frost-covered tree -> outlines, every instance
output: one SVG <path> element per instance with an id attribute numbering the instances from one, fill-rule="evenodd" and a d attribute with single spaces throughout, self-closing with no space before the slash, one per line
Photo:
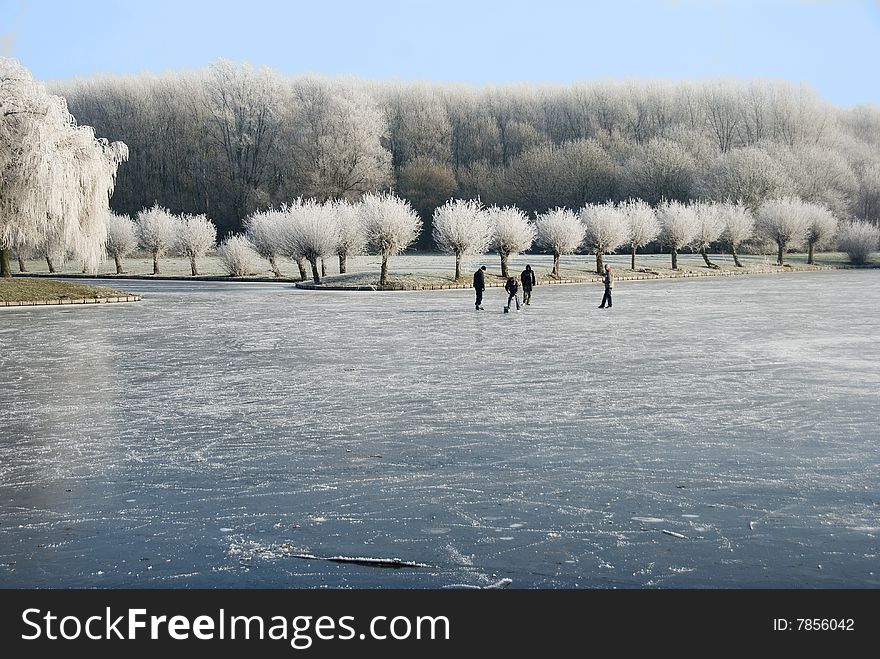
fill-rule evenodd
<path id="1" fill-rule="evenodd" d="M 693 205 L 696 212 L 697 222 L 697 228 L 693 243 L 700 252 L 708 268 L 716 269 L 720 266 L 710 261 L 708 254 L 709 247 L 720 238 L 724 228 L 722 217 L 722 207 L 715 202 L 698 202 Z"/>
<path id="2" fill-rule="evenodd" d="M 336 218 L 329 207 L 321 204 L 314 199 L 300 199 L 282 208 L 283 220 L 282 246 L 285 253 L 293 258 L 307 261 L 311 266 L 313 281 L 317 284 L 321 284 L 321 273 L 318 266 L 319 260 L 336 253 L 339 238 Z"/>
<path id="3" fill-rule="evenodd" d="M 674 271 L 678 269 L 677 261 L 678 251 L 683 248 L 692 244 L 697 234 L 699 227 L 699 222 L 696 210 L 693 206 L 683 204 L 678 201 L 664 201 L 657 208 L 657 213 L 660 226 L 660 234 L 661 242 L 669 247 L 671 256 L 671 266 Z"/>
<path id="4" fill-rule="evenodd" d="M 806 204 L 797 198 L 786 197 L 766 201 L 760 206 L 756 215 L 756 229 L 762 235 L 776 243 L 777 247 L 777 265 L 784 265 L 784 254 L 791 246 L 800 246 L 806 238 L 807 225 Z"/>
<path id="5" fill-rule="evenodd" d="M 283 224 L 283 215 L 281 211 L 271 209 L 252 213 L 246 218 L 244 223 L 245 235 L 259 255 L 269 261 L 273 274 L 277 279 L 282 276 L 277 261 L 278 257 L 282 252 Z"/>
<path id="6" fill-rule="evenodd" d="M 806 241 L 808 248 L 808 264 L 814 264 L 814 253 L 816 248 L 832 244 L 838 225 L 837 219 L 829 209 L 822 204 L 814 203 L 807 203 L 804 210 L 807 224 L 806 233 Z"/>
<path id="7" fill-rule="evenodd" d="M 755 231 L 755 223 L 753 215 L 747 206 L 742 203 L 724 203 L 719 205 L 720 215 L 723 225 L 722 239 L 729 247 L 736 267 L 743 267 L 737 252 L 738 247 L 753 236 Z"/>
<path id="8" fill-rule="evenodd" d="M 223 266 L 231 277 L 238 277 L 251 275 L 258 269 L 256 264 L 258 256 L 252 245 L 245 237 L 238 235 L 233 235 L 224 240 L 217 249 L 217 254 Z"/>
<path id="9" fill-rule="evenodd" d="M 344 200 L 330 201 L 330 210 L 336 221 L 338 233 L 338 240 L 336 252 L 339 260 L 339 274 L 347 273 L 347 259 L 352 256 L 362 254 L 366 246 L 366 236 L 362 220 L 360 207 L 360 203 L 352 203 Z"/>
<path id="10" fill-rule="evenodd" d="M 217 230 L 214 224 L 203 214 L 196 215 L 184 214 L 177 219 L 177 232 L 175 238 L 175 250 L 177 254 L 189 258 L 192 276 L 198 276 L 197 259 L 204 257 L 207 252 L 216 246 Z"/>
<path id="11" fill-rule="evenodd" d="M 871 254 L 880 248 L 880 228 L 867 222 L 859 221 L 842 223 L 838 235 L 838 244 L 841 250 L 846 251 L 852 264 L 866 264 Z"/>
<path id="12" fill-rule="evenodd" d="M 137 228 L 133 220 L 126 214 L 117 214 L 111 212 L 107 220 L 107 227 L 108 231 L 106 247 L 106 251 L 114 260 L 117 274 L 123 274 L 123 261 L 138 245 Z"/>
<path id="13" fill-rule="evenodd" d="M 514 206 L 499 207 L 494 205 L 486 209 L 490 224 L 493 228 L 493 238 L 492 247 L 498 251 L 501 261 L 501 272 L 503 277 L 509 277 L 508 261 L 511 256 L 527 251 L 532 246 L 537 231 L 524 212 Z"/>
<path id="14" fill-rule="evenodd" d="M 880 161 L 863 165 L 857 172 L 857 189 L 854 204 L 854 214 L 861 219 L 880 221 Z"/>
<path id="15" fill-rule="evenodd" d="M 448 201 L 434 211 L 432 221 L 434 242 L 441 251 L 455 255 L 455 280 L 461 278 L 461 263 L 463 259 L 485 253 L 491 244 L 493 236 L 493 229 L 489 217 L 479 200 L 464 200 L 457 199 Z"/>
<path id="16" fill-rule="evenodd" d="M 585 232 L 584 244 L 596 253 L 596 270 L 599 275 L 604 274 L 604 265 L 603 256 L 607 253 L 612 253 L 619 247 L 627 243 L 629 236 L 629 229 L 624 214 L 611 201 L 601 204 L 588 204 L 582 207 L 579 212 L 579 217 L 584 226 Z"/>
<path id="17" fill-rule="evenodd" d="M 418 215 L 412 208 L 408 202 L 390 193 L 368 193 L 363 198 L 360 208 L 365 233 L 368 243 L 382 258 L 380 286 L 387 285 L 388 262 L 390 257 L 403 251 L 416 240 L 421 230 L 422 222 Z"/>
<path id="18" fill-rule="evenodd" d="M 104 252 L 109 197 L 112 193 L 119 164 L 128 158 L 128 150 L 125 144 L 96 138 L 92 127 L 78 125 L 68 111 L 65 99 L 48 94 L 43 86 L 33 80 L 29 72 L 15 60 L 0 57 L 0 276 L 10 276 L 9 255 L 13 247 L 38 247 L 44 244 L 57 244 L 65 254 L 69 250 L 91 271 L 96 271 Z"/>
<path id="19" fill-rule="evenodd" d="M 572 253 L 578 249 L 584 238 L 585 229 L 575 213 L 567 208 L 557 207 L 538 216 L 536 220 L 536 243 L 552 252 L 554 260 L 551 276 L 555 278 L 560 278 L 559 264 L 561 255 Z"/>
<path id="20" fill-rule="evenodd" d="M 159 259 L 172 249 L 176 240 L 178 225 L 176 216 L 166 209 L 156 204 L 153 207 L 141 210 L 136 217 L 135 222 L 137 226 L 139 244 L 152 255 L 153 263 L 153 275 L 160 275 Z"/>
<path id="21" fill-rule="evenodd" d="M 703 187 L 705 195 L 709 198 L 720 202 L 727 201 L 740 202 L 754 212 L 763 201 L 783 194 L 793 185 L 782 166 L 762 148 L 753 146 L 731 150 L 723 154 L 712 162 L 706 175 Z"/>
<path id="22" fill-rule="evenodd" d="M 619 208 L 625 219 L 628 230 L 628 240 L 631 250 L 631 269 L 636 270 L 636 257 L 637 249 L 646 245 L 658 237 L 660 228 L 655 211 L 650 205 L 640 199 L 634 200 L 630 199 L 620 204 Z"/>

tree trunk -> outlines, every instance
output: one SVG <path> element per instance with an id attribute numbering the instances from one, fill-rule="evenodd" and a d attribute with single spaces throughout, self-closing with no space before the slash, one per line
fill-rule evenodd
<path id="1" fill-rule="evenodd" d="M 158 275 L 160 274 L 158 252 L 153 252 L 153 275 Z"/>
<path id="2" fill-rule="evenodd" d="M 707 267 L 713 269 L 718 269 L 719 266 L 711 262 L 708 255 L 706 248 L 702 247 L 700 251 L 702 256 L 703 257 Z"/>
<path id="3" fill-rule="evenodd" d="M 636 253 L 637 249 L 635 245 L 631 245 L 631 270 L 635 271 L 636 269 Z"/>
<path id="4" fill-rule="evenodd" d="M 382 261 L 379 286 L 383 286 L 387 285 L 388 263 L 388 256 L 383 254 Z"/>
<path id="5" fill-rule="evenodd" d="M 501 253 L 501 273 L 504 278 L 509 277 L 509 270 L 508 266 L 509 254 L 505 253 Z"/>
<path id="6" fill-rule="evenodd" d="M 339 270 L 340 274 L 345 274 L 347 270 L 347 256 L 344 254 L 339 254 L 338 258 L 339 260 Z"/>
<path id="7" fill-rule="evenodd" d="M 309 261 L 311 266 L 312 272 L 313 280 L 316 285 L 321 283 L 318 267 L 317 259 Z"/>
<path id="8" fill-rule="evenodd" d="M 677 270 L 678 269 L 677 264 L 677 251 L 675 248 L 671 248 L 671 266 L 673 270 Z"/>
<path id="9" fill-rule="evenodd" d="M 116 269 L 116 274 L 123 274 L 123 269 L 122 262 L 120 257 L 117 253 L 115 256 L 114 254 L 114 258 Z"/>
<path id="10" fill-rule="evenodd" d="M 808 255 L 807 264 L 814 264 L 814 249 L 815 245 L 814 241 L 809 241 L 808 246 Z"/>
<path id="11" fill-rule="evenodd" d="M 597 268 L 597 274 L 601 275 L 604 274 L 604 267 L 603 250 L 597 250 L 596 258 Z"/>
<path id="12" fill-rule="evenodd" d="M 0 248 L 0 277 L 8 278 L 12 278 L 12 272 L 10 266 L 9 253 L 8 249 Z"/>
<path id="13" fill-rule="evenodd" d="M 53 258 L 48 255 L 44 258 L 46 258 L 49 273 L 56 273 L 56 269 L 55 268 Z"/>
<path id="14" fill-rule="evenodd" d="M 457 281 L 460 279 L 461 275 L 461 263 L 460 258 L 457 254 L 456 256 L 455 267 L 455 280 Z"/>
<path id="15" fill-rule="evenodd" d="M 305 263 L 303 259 L 298 259 L 296 260 L 300 275 L 300 281 L 305 281 L 307 277 L 307 271 L 306 273 Z"/>
<path id="16" fill-rule="evenodd" d="M 739 259 L 735 246 L 731 245 L 731 253 L 733 257 L 734 261 L 736 267 L 743 267 L 743 266 Z"/>
<path id="17" fill-rule="evenodd" d="M 277 264 L 277 260 L 274 254 L 269 257 L 270 266 L 274 276 L 277 278 L 281 278 L 281 274 Z"/>
<path id="18" fill-rule="evenodd" d="M 560 255 L 558 252 L 554 252 L 553 257 L 554 255 L 553 269 L 551 273 L 552 277 L 556 278 L 560 278 L 559 270 L 560 266 Z"/>
<path id="19" fill-rule="evenodd" d="M 777 242 L 778 249 L 777 254 L 777 265 L 781 267 L 784 263 L 783 259 L 784 257 L 784 251 L 782 242 Z"/>
<path id="20" fill-rule="evenodd" d="M 20 254 L 18 255 L 17 255 L 20 273 L 26 273 L 27 269 L 23 258 Z"/>
<path id="21" fill-rule="evenodd" d="M 190 259 L 192 276 L 196 276 L 199 274 L 197 268 L 196 260 L 195 256 L 191 256 Z"/>
<path id="22" fill-rule="evenodd" d="M 325 260 L 322 256 L 321 261 L 321 275 L 322 277 L 326 277 L 326 269 Z"/>

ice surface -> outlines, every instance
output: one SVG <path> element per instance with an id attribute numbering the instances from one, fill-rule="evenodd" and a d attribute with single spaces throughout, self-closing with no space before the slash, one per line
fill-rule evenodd
<path id="1" fill-rule="evenodd" d="M 878 587 L 880 355 L 880 270 L 671 281 L 619 282 L 613 310 L 598 311 L 601 285 L 538 286 L 531 306 L 518 314 L 503 315 L 504 291 L 488 289 L 483 313 L 474 313 L 472 292 L 358 293 L 298 291 L 288 284 L 113 281 L 143 296 L 142 303 L 75 308 L 23 308 L 3 312 L 0 343 L 0 586 L 81 587 L 498 587 Z M 431 567 L 380 569 L 383 559 Z M 295 556 L 358 558 L 359 562 L 299 559 Z"/>

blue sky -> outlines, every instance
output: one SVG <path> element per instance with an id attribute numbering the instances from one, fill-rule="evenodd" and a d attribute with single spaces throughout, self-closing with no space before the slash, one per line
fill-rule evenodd
<path id="1" fill-rule="evenodd" d="M 576 79 L 621 78 L 702 79 L 715 76 L 780 78 L 808 82 L 829 100 L 841 105 L 869 102 L 880 105 L 880 0 L 620 0 L 605 2 L 566 0 L 378 0 L 358 2 L 351 0 L 0 0 L 0 54 L 15 56 L 41 80 L 99 73 L 132 73 L 200 67 L 220 57 L 269 66 L 286 73 L 314 72 L 384 79 L 397 78 L 481 83 L 532 82 L 569 82 Z"/>

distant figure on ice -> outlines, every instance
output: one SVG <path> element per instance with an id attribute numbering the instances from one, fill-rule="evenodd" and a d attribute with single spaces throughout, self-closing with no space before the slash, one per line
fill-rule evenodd
<path id="1" fill-rule="evenodd" d="M 532 289 L 536 284 L 536 277 L 530 265 L 526 265 L 520 276 L 520 280 L 522 284 L 523 292 L 523 301 L 525 305 L 530 305 Z"/>
<path id="2" fill-rule="evenodd" d="M 474 274 L 473 279 L 473 287 L 476 292 L 476 297 L 475 304 L 476 310 L 483 310 L 482 303 L 483 293 L 485 289 L 485 276 L 486 266 L 482 265 Z"/>
<path id="3" fill-rule="evenodd" d="M 610 265 L 605 265 L 605 272 L 603 276 L 604 294 L 602 301 L 599 307 L 601 309 L 605 308 L 607 300 L 608 309 L 612 307 L 612 292 L 614 281 L 612 270 Z"/>
<path id="4" fill-rule="evenodd" d="M 504 312 L 508 314 L 512 301 L 516 300 L 516 307 L 519 311 L 521 307 L 518 294 L 519 292 L 519 285 L 517 281 L 514 277 L 509 277 L 505 285 L 505 289 L 509 295 L 507 304 L 504 308 Z"/>

